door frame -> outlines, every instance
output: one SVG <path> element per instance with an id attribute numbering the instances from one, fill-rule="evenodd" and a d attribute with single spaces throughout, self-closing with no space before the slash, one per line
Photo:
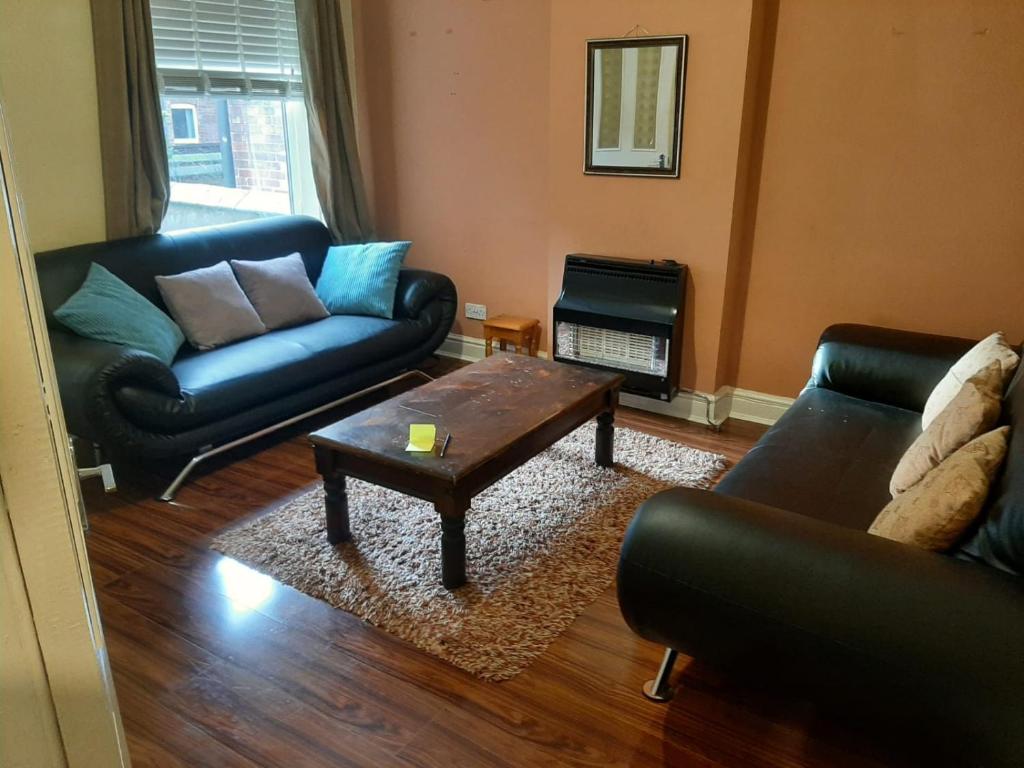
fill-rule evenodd
<path id="1" fill-rule="evenodd" d="M 0 92 L 0 203 L 3 231 L 0 235 L 0 357 L 0 478 L 9 533 L 7 550 L 16 554 L 13 576 L 5 569 L 6 584 L 14 584 L 26 600 L 4 602 L 3 621 L 16 621 L 23 636 L 35 639 L 35 643 L 22 644 L 39 664 L 42 673 L 35 678 L 34 698 L 43 703 L 37 732 L 21 732 L 19 740 L 42 739 L 48 742 L 39 754 L 63 754 L 63 765 L 79 768 L 111 768 L 130 764 L 86 550 L 77 473 L 70 450 L 24 213 L 15 182 L 15 163 Z"/>

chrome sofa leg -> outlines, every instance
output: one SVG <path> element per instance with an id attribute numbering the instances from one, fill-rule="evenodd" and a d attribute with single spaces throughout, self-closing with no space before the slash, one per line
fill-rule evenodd
<path id="1" fill-rule="evenodd" d="M 666 702 L 672 699 L 674 692 L 668 681 L 679 651 L 667 648 L 658 672 L 655 678 L 646 682 L 643 686 L 643 693 L 649 699 L 659 702 Z"/>
<path id="2" fill-rule="evenodd" d="M 207 451 L 192 458 L 160 496 L 159 500 L 166 502 L 172 502 L 178 490 L 198 464 L 207 458 L 222 451 Z M 236 445 L 233 442 L 231 446 Z"/>
<path id="3" fill-rule="evenodd" d="M 171 502 L 188 477 L 199 464 L 212 457 L 253 441 L 303 420 L 319 414 L 375 391 L 405 380 L 418 378 L 432 382 L 435 378 L 421 371 L 413 369 L 401 373 L 389 379 L 277 423 L 216 447 L 211 445 L 203 447 L 198 454 L 191 459 L 159 497 L 160 501 Z"/>
<path id="4" fill-rule="evenodd" d="M 94 467 L 78 468 L 77 472 L 80 479 L 96 477 L 100 477 L 106 493 L 110 493 L 117 490 L 112 467 L 108 462 Z"/>
<path id="5" fill-rule="evenodd" d="M 80 480 L 96 477 L 100 477 L 106 493 L 111 493 L 117 490 L 113 469 L 109 462 L 105 462 L 101 447 L 97 444 L 92 442 L 91 447 L 93 462 L 93 466 L 81 467 L 78 464 L 76 441 L 81 442 L 79 438 L 69 436 L 69 446 L 72 463 Z"/>

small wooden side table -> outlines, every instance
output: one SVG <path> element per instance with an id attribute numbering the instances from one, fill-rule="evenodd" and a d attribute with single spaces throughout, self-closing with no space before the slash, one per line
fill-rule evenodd
<path id="1" fill-rule="evenodd" d="M 493 353 L 493 342 L 497 340 L 502 351 L 506 351 L 507 343 L 513 343 L 519 352 L 536 358 L 540 337 L 540 323 L 537 319 L 506 315 L 500 315 L 484 321 L 485 349 L 485 356 L 490 357 Z"/>

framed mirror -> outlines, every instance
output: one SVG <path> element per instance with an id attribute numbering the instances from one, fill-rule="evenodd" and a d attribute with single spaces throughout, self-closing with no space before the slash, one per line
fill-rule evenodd
<path id="1" fill-rule="evenodd" d="M 586 108 L 585 174 L 679 178 L 680 159 L 687 51 L 687 35 L 588 40 Z"/>

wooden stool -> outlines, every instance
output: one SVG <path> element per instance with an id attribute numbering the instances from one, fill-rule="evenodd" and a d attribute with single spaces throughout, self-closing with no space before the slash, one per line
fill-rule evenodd
<path id="1" fill-rule="evenodd" d="M 507 343 L 511 342 L 515 345 L 516 351 L 533 357 L 537 356 L 540 334 L 540 320 L 508 315 L 500 315 L 484 321 L 485 349 L 485 356 L 491 356 L 493 352 L 493 341 L 498 339 L 501 351 L 506 351 Z"/>

